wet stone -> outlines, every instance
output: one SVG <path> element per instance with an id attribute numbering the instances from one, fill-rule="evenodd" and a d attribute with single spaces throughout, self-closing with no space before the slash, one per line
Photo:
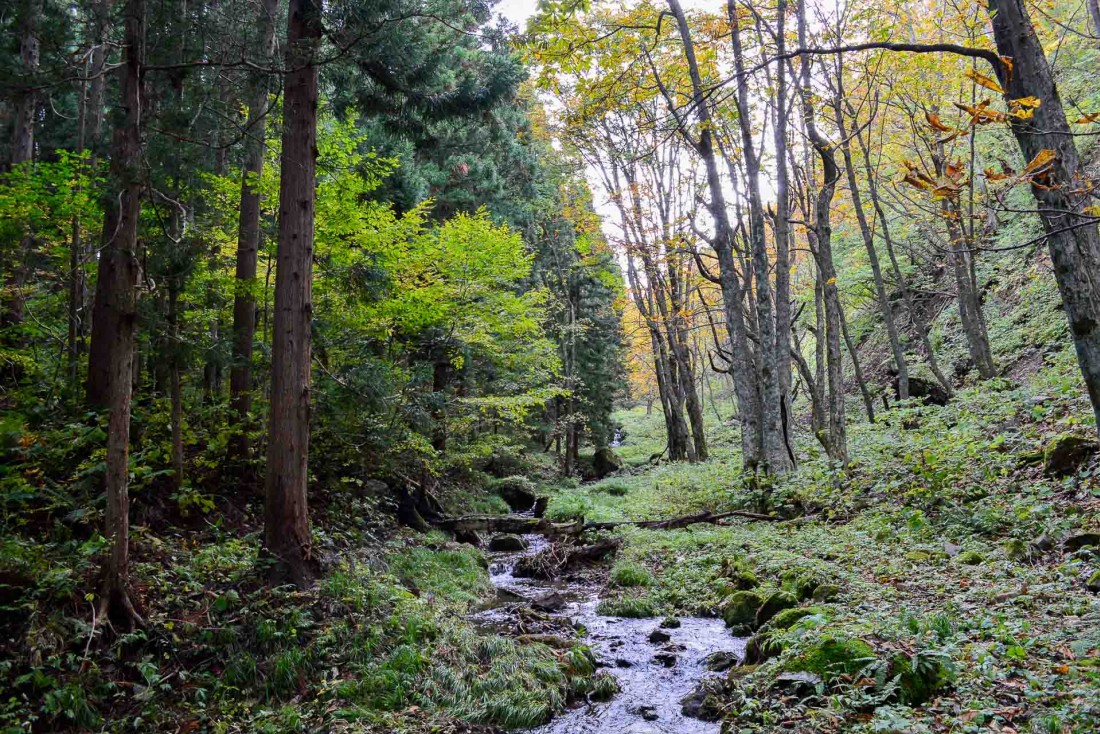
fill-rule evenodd
<path id="1" fill-rule="evenodd" d="M 653 656 L 654 661 L 668 668 L 674 667 L 677 663 L 677 656 L 674 654 L 666 652 L 661 652 Z"/>
<path id="2" fill-rule="evenodd" d="M 651 632 L 648 637 L 649 642 L 656 644 L 662 644 L 670 641 L 671 637 L 669 633 L 659 629 L 658 629 Z"/>

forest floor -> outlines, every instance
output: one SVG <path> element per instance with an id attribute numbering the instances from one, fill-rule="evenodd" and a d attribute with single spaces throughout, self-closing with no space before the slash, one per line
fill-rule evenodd
<path id="1" fill-rule="evenodd" d="M 646 465 L 664 441 L 658 415 L 623 413 L 625 470 L 597 483 L 542 479 L 550 519 L 618 520 L 672 518 L 696 511 L 746 510 L 775 516 L 776 521 L 729 520 L 674 530 L 619 528 L 598 536 L 622 541 L 616 555 L 590 571 L 599 601 L 595 616 L 645 618 L 648 631 L 667 616 L 725 621 L 730 639 L 747 637 L 752 662 L 709 677 L 696 713 L 724 722 L 725 731 L 872 732 L 1096 732 L 1100 713 L 1100 468 L 1094 453 L 1066 474 L 1047 474 L 1043 452 L 1067 435 L 1094 436 L 1069 353 L 1059 353 L 1023 388 L 998 379 L 960 393 L 947 407 L 896 407 L 874 424 L 851 423 L 852 465 L 845 470 L 830 465 L 811 444 L 799 448 L 806 459 L 794 474 L 771 486 L 754 486 L 741 474 L 734 427 L 711 416 L 712 459 L 706 463 Z M 0 731 L 487 732 L 538 726 L 582 703 L 605 700 L 618 689 L 592 630 L 557 623 L 553 638 L 504 635 L 478 621 L 477 612 L 500 603 L 484 552 L 441 534 L 394 530 L 384 498 L 365 485 L 317 499 L 316 542 L 328 558 L 328 574 L 311 592 L 269 588 L 257 566 L 258 534 L 246 520 L 198 515 L 188 528 L 158 531 L 154 522 L 135 522 L 133 577 L 147 625 L 130 633 L 110 629 L 90 614 L 99 539 L 75 531 L 82 519 L 72 513 L 45 540 L 18 533 L 0 539 Z M 457 509 L 505 513 L 505 504 L 488 489 L 451 499 Z"/>

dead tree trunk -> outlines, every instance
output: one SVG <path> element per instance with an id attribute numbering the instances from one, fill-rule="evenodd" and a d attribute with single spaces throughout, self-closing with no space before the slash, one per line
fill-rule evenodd
<path id="1" fill-rule="evenodd" d="M 279 205 L 279 231 L 272 352 L 272 378 L 267 463 L 264 548 L 275 560 L 273 578 L 290 580 L 301 588 L 310 585 L 317 576 L 317 560 L 313 554 L 307 499 L 311 366 L 312 272 L 315 206 L 316 127 L 318 96 L 318 69 L 315 62 L 322 34 L 321 5 L 313 0 L 290 0 L 288 20 L 287 73 L 284 80 L 284 114 Z"/>

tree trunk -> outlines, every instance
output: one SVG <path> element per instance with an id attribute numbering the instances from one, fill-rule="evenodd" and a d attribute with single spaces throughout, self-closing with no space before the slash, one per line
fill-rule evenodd
<path id="1" fill-rule="evenodd" d="M 998 54 L 1014 60 L 1011 72 L 1001 63 L 996 70 L 1007 100 L 1033 95 L 1043 102 L 1029 121 L 1011 117 L 1011 128 L 1025 160 L 1032 161 L 1043 150 L 1053 150 L 1056 156 L 1044 174 L 1033 181 L 1032 189 L 1047 238 L 1047 244 L 1084 379 L 1100 431 L 1100 236 L 1095 219 L 1082 212 L 1091 202 L 1080 181 L 1081 170 L 1075 144 L 1050 68 L 1022 0 L 991 0 L 989 7 Z"/>
<path id="2" fill-rule="evenodd" d="M 124 13 L 124 45 L 120 84 L 120 120 L 114 132 L 111 170 L 119 190 L 117 205 L 109 204 L 110 215 L 104 218 L 116 222 L 118 227 L 106 228 L 101 258 L 111 264 L 105 271 L 101 270 L 97 293 L 96 313 L 107 315 L 112 329 L 100 332 L 101 339 L 107 340 L 105 371 L 109 412 L 106 466 L 105 534 L 111 545 L 103 569 L 100 612 L 125 625 L 141 621 L 130 598 L 128 574 L 129 501 L 128 496 L 130 423 L 137 309 L 137 288 L 140 266 L 137 250 L 142 188 L 141 169 L 142 82 L 145 38 L 145 0 L 127 0 Z"/>
<path id="3" fill-rule="evenodd" d="M 784 474 L 792 468 L 784 433 L 782 381 L 779 374 L 777 311 L 773 302 L 764 210 L 760 187 L 760 164 L 752 135 L 753 120 L 748 98 L 748 80 L 745 75 L 744 56 L 736 7 L 733 0 L 727 0 L 727 11 L 730 24 L 735 70 L 738 77 L 736 99 L 749 207 L 749 235 L 755 286 L 755 299 L 759 340 L 758 353 L 761 405 L 761 441 L 766 470 L 775 474 Z M 785 160 L 779 160 L 778 168 L 785 168 Z"/>
<path id="4" fill-rule="evenodd" d="M 822 288 L 825 316 L 825 334 L 829 419 L 829 448 L 831 459 L 847 465 L 846 423 L 841 342 L 842 319 L 835 267 L 833 262 L 831 244 L 831 207 L 839 174 L 832 148 L 826 139 L 817 131 L 810 84 L 810 63 L 808 58 L 802 58 L 802 97 L 803 117 L 807 135 L 822 162 L 822 183 L 817 195 L 814 210 L 814 237 L 817 245 L 814 249 L 818 266 L 818 278 L 823 279 Z M 805 0 L 799 0 L 798 31 L 800 47 L 806 48 Z"/>
<path id="5" fill-rule="evenodd" d="M 708 205 L 715 227 L 713 246 L 719 263 L 719 282 L 731 345 L 730 375 L 735 387 L 742 435 L 742 457 L 745 468 L 750 470 L 767 469 L 767 462 L 762 454 L 761 399 L 742 306 L 743 289 L 733 251 L 733 229 L 730 222 L 722 180 L 719 170 L 712 131 L 714 127 L 709 106 L 709 96 L 704 86 L 687 21 L 678 0 L 667 0 L 671 12 L 676 19 L 692 86 L 693 107 L 699 122 L 699 140 L 690 141 L 704 163 L 710 200 Z"/>
<path id="6" fill-rule="evenodd" d="M 321 40 L 321 5 L 313 0 L 290 0 L 286 65 L 289 70 L 284 79 L 284 114 L 279 209 L 279 230 L 272 351 L 272 378 L 267 462 L 264 546 L 275 562 L 273 576 L 306 588 L 316 578 L 318 567 L 313 552 L 307 502 L 311 364 L 312 277 L 315 202 L 316 125 L 318 97 L 318 69 L 314 62 Z"/>
<path id="7" fill-rule="evenodd" d="M 841 146 L 850 193 L 854 209 L 871 268 L 875 290 L 880 312 L 884 320 L 898 378 L 899 394 L 900 399 L 909 399 L 909 379 L 907 362 L 894 315 L 889 301 L 873 235 L 864 209 L 851 152 L 850 140 L 845 124 L 842 103 L 844 96 L 843 79 L 841 75 L 837 82 L 837 94 L 834 105 L 839 133 L 842 141 Z M 868 413 L 873 423 L 873 411 L 869 406 Z M 858 128 L 859 122 L 853 118 L 853 124 Z M 865 394 L 867 388 L 861 387 Z M 853 352 L 853 361 L 857 357 Z"/>
<path id="8" fill-rule="evenodd" d="M 851 337 L 843 308 L 840 312 L 841 331 L 853 365 L 854 376 L 862 397 L 869 423 L 874 423 L 875 419 L 873 399 L 868 388 L 859 359 L 857 346 Z"/>

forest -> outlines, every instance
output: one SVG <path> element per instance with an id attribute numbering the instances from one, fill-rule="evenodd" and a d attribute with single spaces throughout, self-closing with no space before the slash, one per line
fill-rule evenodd
<path id="1" fill-rule="evenodd" d="M 232 0 L 9 0 L 0 5 L 0 732 L 711 734 L 794 732 L 1064 734 L 1100 729 L 1100 0 Z"/>

